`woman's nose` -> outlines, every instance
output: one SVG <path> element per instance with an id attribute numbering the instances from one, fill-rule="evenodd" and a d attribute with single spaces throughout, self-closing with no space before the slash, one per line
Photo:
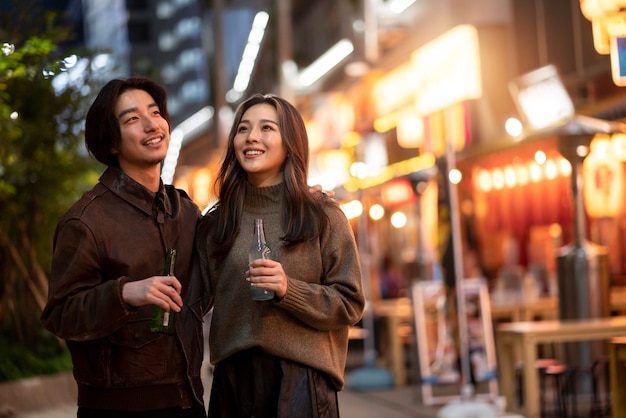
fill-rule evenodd
<path id="1" fill-rule="evenodd" d="M 247 139 L 249 141 L 256 142 L 260 140 L 260 129 L 258 128 L 251 128 Z"/>

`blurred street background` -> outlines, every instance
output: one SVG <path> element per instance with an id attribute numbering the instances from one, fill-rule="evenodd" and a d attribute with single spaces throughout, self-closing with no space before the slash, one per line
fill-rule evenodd
<path id="1" fill-rule="evenodd" d="M 10 414 L 8 384 L 67 373 L 72 365 L 65 346 L 41 327 L 39 317 L 47 298 L 52 236 L 58 219 L 98 178 L 102 170 L 84 147 L 84 117 L 95 93 L 109 79 L 142 73 L 166 86 L 172 119 L 170 147 L 162 169 L 163 181 L 185 190 L 203 210 L 215 201 L 213 186 L 235 107 L 252 92 L 275 93 L 291 101 L 305 117 L 310 144 L 309 183 L 333 191 L 353 228 L 358 243 L 369 309 L 362 322 L 353 328 L 349 357 L 358 359 L 351 367 L 363 367 L 365 357 L 391 375 L 395 389 L 359 392 L 348 389 L 340 394 L 345 416 L 431 416 L 432 408 L 424 407 L 419 383 L 476 379 L 515 404 L 522 387 L 533 395 L 516 408 L 536 418 L 541 408 L 534 366 L 520 369 L 521 355 L 554 361 L 560 378 L 576 376 L 577 394 L 590 396 L 588 380 L 604 383 L 597 392 L 619 404 L 626 376 L 615 389 L 608 380 L 611 356 L 626 346 L 614 338 L 626 334 L 626 223 L 624 164 L 626 155 L 626 0 L 0 0 L 0 385 L 0 414 Z M 545 342 L 547 335 L 569 340 L 568 344 Z M 528 340 L 520 354 L 510 347 Z M 550 320 L 573 321 L 569 328 Z M 58 413 L 72 415 L 72 405 Z M 542 343 L 534 343 L 542 329 Z"/>

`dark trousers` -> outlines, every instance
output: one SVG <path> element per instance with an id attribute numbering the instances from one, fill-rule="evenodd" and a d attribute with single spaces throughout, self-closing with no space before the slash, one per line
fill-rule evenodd
<path id="1" fill-rule="evenodd" d="M 311 368 L 267 354 L 257 349 L 251 349 L 236 354 L 217 364 L 214 371 L 208 417 L 213 418 L 289 418 L 293 417 L 304 418 L 339 418 L 337 393 L 330 383 L 326 374 Z"/>
<path id="2" fill-rule="evenodd" d="M 198 406 L 188 409 L 172 408 L 148 411 L 124 411 L 108 410 L 84 408 L 79 408 L 77 414 L 77 418 L 206 418 L 206 413 L 203 407 Z"/>

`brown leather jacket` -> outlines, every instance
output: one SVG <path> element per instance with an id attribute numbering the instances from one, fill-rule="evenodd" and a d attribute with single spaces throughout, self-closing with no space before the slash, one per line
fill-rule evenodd
<path id="1" fill-rule="evenodd" d="M 162 186 L 156 196 L 115 167 L 108 167 L 96 186 L 71 207 L 58 224 L 53 243 L 54 249 L 50 277 L 48 302 L 41 317 L 46 328 L 59 337 L 65 339 L 73 360 L 74 374 L 78 387 L 78 405 L 87 408 L 126 410 L 146 410 L 176 407 L 186 408 L 203 403 L 203 390 L 200 373 L 203 356 L 202 317 L 203 313 L 201 284 L 194 255 L 194 234 L 200 211 L 184 192 L 169 186 Z M 175 275 L 182 284 L 183 307 L 176 320 L 176 335 L 169 336 L 150 332 L 153 305 L 133 308 L 122 300 L 122 287 L 125 282 L 162 274 L 167 248 L 175 248 L 177 252 Z"/>

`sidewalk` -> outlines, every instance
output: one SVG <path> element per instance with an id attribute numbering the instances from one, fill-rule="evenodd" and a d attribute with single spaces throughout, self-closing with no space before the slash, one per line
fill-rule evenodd
<path id="1" fill-rule="evenodd" d="M 338 396 L 341 418 L 404 418 L 408 417 L 435 418 L 441 406 L 426 406 L 421 403 L 421 391 L 418 386 L 412 385 L 381 390 L 356 391 L 348 389 L 341 391 Z M 36 390 L 32 388 L 36 385 L 33 381 L 25 385 L 30 387 L 26 396 L 23 391 L 21 395 L 29 400 L 34 397 L 41 401 L 28 411 L 19 411 L 14 407 L 12 412 L 3 411 L 2 399 L 8 398 L 0 396 L 0 418 L 75 418 L 77 408 L 75 404 L 76 394 L 76 387 L 70 372 L 64 375 L 34 379 L 42 386 Z M 205 393 L 204 398 L 207 407 L 212 381 L 207 355 L 202 367 Z M 356 352 L 359 362 L 361 354 Z"/>
<path id="2" fill-rule="evenodd" d="M 408 386 L 410 387 L 395 388 L 387 390 L 355 392 L 356 391 L 345 390 L 339 393 L 339 401 L 340 413 L 342 418 L 403 418 L 408 417 L 431 418 L 435 418 L 440 407 L 436 406 L 426 406 L 421 403 L 418 393 L 418 387 Z"/>
<path id="3" fill-rule="evenodd" d="M 363 392 L 343 391 L 339 394 L 340 413 L 342 418 L 404 418 L 408 417 L 435 418 L 438 408 L 424 406 L 415 401 L 415 389 L 410 387 L 379 391 L 367 391 Z M 44 411 L 34 411 L 15 415 L 14 418 L 76 418 L 76 406 L 65 404 L 53 408 L 49 408 Z"/>
<path id="4" fill-rule="evenodd" d="M 339 403 L 341 418 L 404 418 L 408 417 L 433 418 L 437 416 L 438 406 L 425 406 L 421 404 L 418 387 L 413 386 L 381 390 L 359 391 L 344 390 L 339 393 Z M 74 401 L 70 402 L 66 400 L 59 404 L 34 411 L 24 412 L 15 411 L 11 414 L 3 415 L 0 411 L 0 418 L 76 418 L 76 408 Z M 208 406 L 208 396 L 210 392 L 212 375 L 208 372 L 208 367 L 203 367 L 205 374 L 203 378 L 205 389 L 205 402 Z"/>

